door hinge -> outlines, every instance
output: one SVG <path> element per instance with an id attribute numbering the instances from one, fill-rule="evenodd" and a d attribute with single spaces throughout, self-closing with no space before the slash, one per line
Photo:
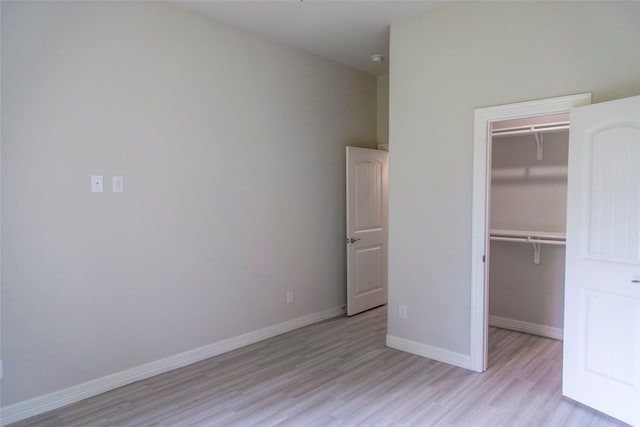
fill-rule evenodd
<path id="1" fill-rule="evenodd" d="M 483 263 L 486 262 L 486 255 L 483 255 L 482 257 L 482 261 Z"/>

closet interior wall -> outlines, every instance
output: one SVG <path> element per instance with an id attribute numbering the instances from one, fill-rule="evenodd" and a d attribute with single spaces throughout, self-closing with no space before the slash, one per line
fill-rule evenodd
<path id="1" fill-rule="evenodd" d="M 558 132 L 543 134 L 543 156 L 541 160 L 537 159 L 537 144 L 533 134 L 496 137 L 492 138 L 490 230 L 514 230 L 564 234 L 566 221 L 568 130 Z M 562 244 L 541 244 L 539 264 L 534 263 L 534 245 L 525 241 L 502 241 L 490 240 L 489 264 L 489 324 L 536 333 L 557 338 L 561 337 L 563 325 L 565 249 Z"/>

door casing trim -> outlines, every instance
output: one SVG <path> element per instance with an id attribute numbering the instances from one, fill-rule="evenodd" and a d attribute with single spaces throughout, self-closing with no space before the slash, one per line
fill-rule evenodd
<path id="1" fill-rule="evenodd" d="M 573 95 L 474 109 L 473 165 L 472 231 L 470 325 L 470 369 L 481 373 L 487 369 L 488 303 L 488 274 L 489 250 L 488 245 L 490 170 L 491 147 L 490 126 L 492 122 L 503 120 L 569 112 L 573 108 L 591 104 L 591 93 Z"/>

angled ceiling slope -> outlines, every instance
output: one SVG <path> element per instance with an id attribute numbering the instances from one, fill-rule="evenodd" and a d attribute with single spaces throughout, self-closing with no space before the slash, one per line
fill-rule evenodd
<path id="1" fill-rule="evenodd" d="M 387 59 L 389 55 L 389 26 L 393 22 L 424 13 L 445 2 L 439 1 L 333 1 L 317 0 L 251 1 L 213 1 L 181 0 L 173 3 L 205 14 L 219 22 L 240 28 L 281 43 L 286 44 L 373 75 L 388 73 L 388 60 L 376 64 L 370 60 L 371 55 L 382 54 Z"/>

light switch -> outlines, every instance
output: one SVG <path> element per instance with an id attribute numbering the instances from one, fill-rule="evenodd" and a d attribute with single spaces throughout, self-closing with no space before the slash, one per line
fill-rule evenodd
<path id="1" fill-rule="evenodd" d="M 112 190 L 114 193 L 118 192 L 124 192 L 124 177 L 122 176 L 113 176 L 112 179 Z"/>
<path id="2" fill-rule="evenodd" d="M 99 175 L 92 175 L 91 178 L 91 191 L 94 192 L 103 192 L 103 176 Z"/>

